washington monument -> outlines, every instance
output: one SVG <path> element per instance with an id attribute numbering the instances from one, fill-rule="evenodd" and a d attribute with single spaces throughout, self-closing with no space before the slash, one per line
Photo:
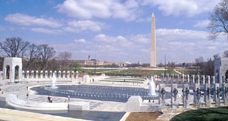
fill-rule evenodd
<path id="1" fill-rule="evenodd" d="M 150 67 L 156 67 L 156 41 L 155 26 L 155 18 L 154 13 L 152 13 L 151 20 L 151 48 L 150 55 L 151 53 L 150 58 Z"/>

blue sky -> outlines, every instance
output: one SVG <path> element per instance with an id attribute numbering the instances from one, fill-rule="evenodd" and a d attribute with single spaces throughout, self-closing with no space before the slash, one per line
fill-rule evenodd
<path id="1" fill-rule="evenodd" d="M 226 41 L 226 37 L 220 36 L 217 41 L 209 41 L 207 37 L 208 35 L 207 25 L 209 22 L 208 18 L 214 7 L 220 0 L 133 0 L 55 0 L 0 0 L 0 40 L 3 41 L 7 38 L 12 37 L 20 37 L 26 41 L 37 44 L 48 44 L 54 47 L 57 52 L 68 51 L 73 54 L 72 59 L 87 59 L 88 55 L 99 60 L 103 60 L 117 62 L 121 62 L 125 61 L 132 62 L 136 62 L 140 61 L 148 64 L 150 60 L 150 27 L 151 29 L 150 18 L 153 11 L 156 18 L 157 63 L 164 62 L 164 58 L 166 54 L 167 60 L 178 63 L 183 62 L 194 62 L 194 59 L 200 56 L 204 57 L 206 59 L 218 53 L 221 55 L 226 50 L 228 45 Z"/>

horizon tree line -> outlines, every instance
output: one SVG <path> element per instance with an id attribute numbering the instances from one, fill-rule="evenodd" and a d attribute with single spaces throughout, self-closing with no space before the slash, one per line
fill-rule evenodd
<path id="1" fill-rule="evenodd" d="M 24 41 L 19 37 L 13 37 L 11 38 L 6 38 L 5 41 L 1 42 L 0 43 L 0 52 L 2 56 L 15 57 L 21 57 L 23 62 L 23 70 L 67 70 L 71 69 L 71 63 L 68 63 L 67 60 L 69 60 L 72 56 L 72 54 L 70 52 L 66 51 L 59 52 L 58 55 L 55 49 L 47 44 L 41 44 L 37 45 L 33 43 L 27 42 L 29 41 Z M 3 58 L 1 58 L 2 63 L 1 61 L 0 69 L 2 70 Z"/>

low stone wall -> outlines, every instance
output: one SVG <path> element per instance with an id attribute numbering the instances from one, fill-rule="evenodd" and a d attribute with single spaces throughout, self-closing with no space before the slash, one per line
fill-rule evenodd
<path id="1" fill-rule="evenodd" d="M 128 100 L 126 104 L 126 112 L 150 112 L 161 111 L 161 107 L 163 107 L 158 104 L 152 104 L 144 103 L 142 102 L 142 98 L 139 96 L 131 96 Z"/>
<path id="2" fill-rule="evenodd" d="M 82 102 L 60 103 L 55 103 L 43 102 L 27 101 L 20 99 L 15 95 L 13 94 L 6 94 L 4 95 L 0 95 L 0 101 L 6 102 L 8 105 L 18 109 L 35 110 L 89 110 L 90 108 L 90 104 L 87 102 Z"/>

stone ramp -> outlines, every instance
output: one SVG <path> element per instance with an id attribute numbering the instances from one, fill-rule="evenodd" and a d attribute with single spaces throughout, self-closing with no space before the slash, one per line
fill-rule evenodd
<path id="1" fill-rule="evenodd" d="M 86 121 L 83 119 L 78 119 L 66 117 L 56 116 L 45 114 L 33 113 L 31 112 L 21 111 L 9 109 L 0 108 L 0 120 L 9 121 Z"/>

